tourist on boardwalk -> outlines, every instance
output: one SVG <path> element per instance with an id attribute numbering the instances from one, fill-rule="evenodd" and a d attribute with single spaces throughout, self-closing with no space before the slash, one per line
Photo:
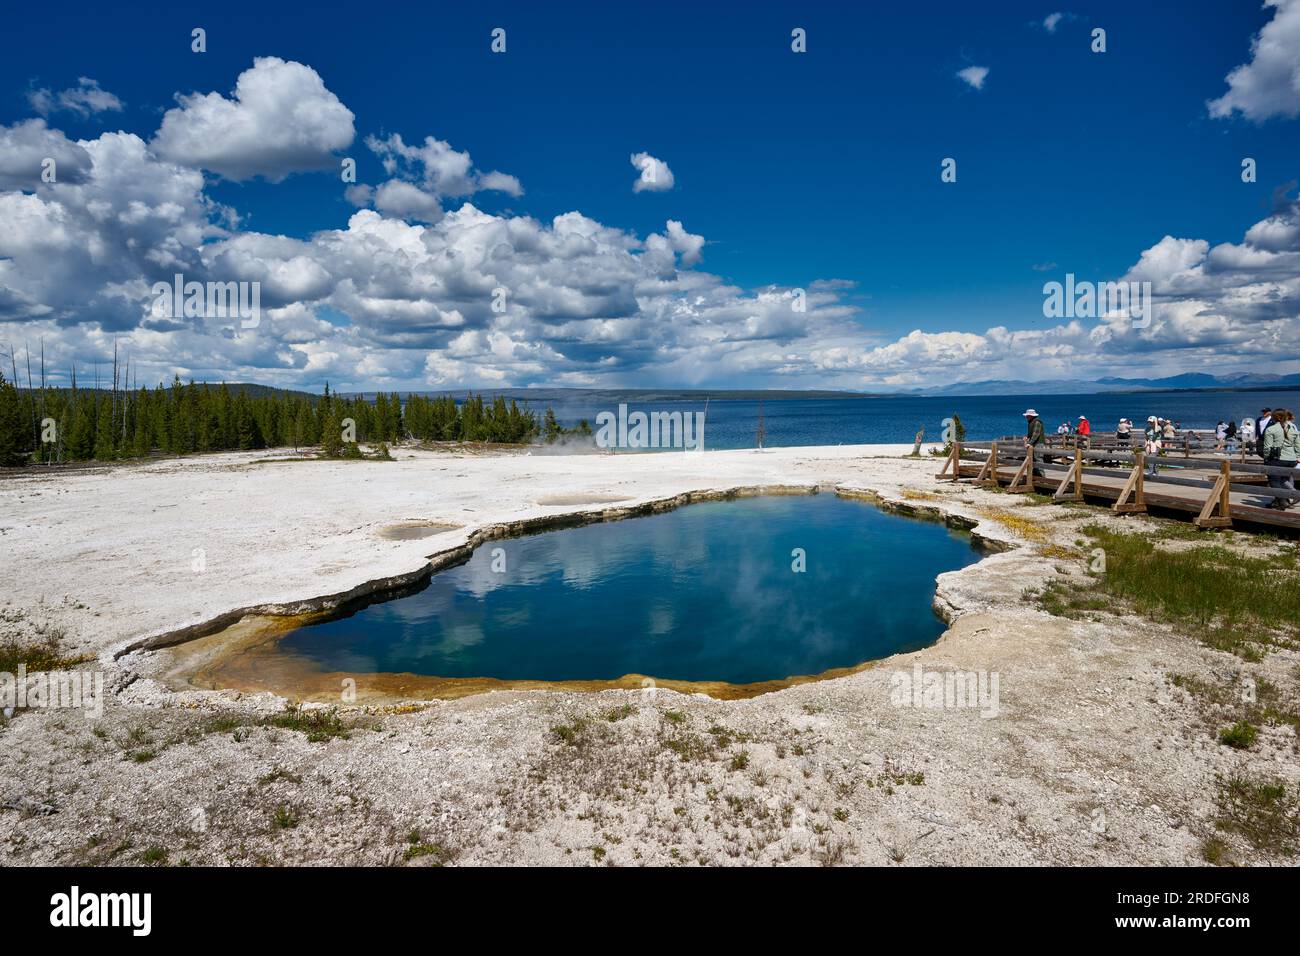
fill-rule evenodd
<path id="1" fill-rule="evenodd" d="M 1057 429 L 1057 435 L 1062 436 L 1067 436 L 1070 432 L 1070 427 L 1068 422 L 1062 422 Z"/>
<path id="2" fill-rule="evenodd" d="M 1155 477 L 1158 473 L 1158 458 L 1162 448 L 1163 431 L 1159 419 L 1153 415 L 1148 417 L 1148 423 L 1144 433 L 1145 443 L 1144 447 L 1147 458 L 1147 476 Z"/>
<path id="3" fill-rule="evenodd" d="M 1221 418 L 1217 424 L 1215 429 L 1216 451 L 1221 452 L 1225 450 L 1227 437 L 1227 425 Z"/>
<path id="4" fill-rule="evenodd" d="M 1076 447 L 1087 449 L 1090 445 L 1090 436 L 1091 432 L 1090 425 L 1085 416 L 1081 415 L 1078 418 Z"/>
<path id="5" fill-rule="evenodd" d="M 1295 491 L 1294 470 L 1300 456 L 1300 429 L 1295 424 L 1293 414 L 1285 409 L 1277 409 L 1272 413 L 1271 420 L 1263 435 L 1263 457 L 1266 465 L 1289 469 L 1289 475 L 1268 475 L 1269 487 Z M 1270 501 L 1267 507 L 1285 510 L 1293 505 L 1295 499 L 1283 499 L 1277 498 Z"/>
<path id="6" fill-rule="evenodd" d="M 1225 431 L 1225 435 L 1226 449 L 1228 454 L 1234 453 L 1236 449 L 1238 430 L 1237 425 L 1234 421 L 1230 421 L 1226 424 Z"/>
<path id="7" fill-rule="evenodd" d="M 1175 424 L 1172 420 L 1165 419 L 1163 422 L 1163 429 L 1162 433 L 1163 437 L 1166 441 L 1173 441 L 1177 436 Z"/>
<path id="8" fill-rule="evenodd" d="M 1272 409 L 1266 407 L 1261 410 L 1260 417 L 1255 421 L 1254 438 L 1254 453 L 1260 457 L 1264 457 L 1263 442 L 1263 437 L 1266 430 L 1272 422 Z"/>
<path id="9" fill-rule="evenodd" d="M 1117 443 L 1123 448 L 1129 448 L 1131 445 L 1131 439 L 1132 423 L 1125 417 L 1121 417 L 1116 429 L 1116 435 Z"/>
<path id="10" fill-rule="evenodd" d="M 1031 455 L 1035 452 L 1041 450 L 1045 443 L 1045 427 L 1038 414 L 1033 408 L 1029 408 L 1023 414 L 1027 421 L 1027 428 L 1025 442 L 1026 452 Z M 1041 474 L 1035 466 L 1033 473 L 1036 477 Z M 1044 462 L 1049 460 L 1045 455 Z"/>

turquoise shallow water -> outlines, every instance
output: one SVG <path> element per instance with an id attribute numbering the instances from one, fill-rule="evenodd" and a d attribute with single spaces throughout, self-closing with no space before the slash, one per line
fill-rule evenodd
<path id="1" fill-rule="evenodd" d="M 439 572 L 417 593 L 361 608 L 349 616 L 301 628 L 283 639 L 282 649 L 309 658 L 329 670 L 353 673 L 404 672 L 445 677 L 490 677 L 504 679 L 612 679 L 633 672 L 665 679 L 750 682 L 818 672 L 925 646 L 944 629 L 931 607 L 937 574 L 978 560 L 968 537 L 936 524 L 886 514 L 868 504 L 824 494 L 694 504 L 660 515 L 594 524 L 481 545 L 467 564 Z M 803 549 L 806 571 L 794 572 L 794 549 Z"/>

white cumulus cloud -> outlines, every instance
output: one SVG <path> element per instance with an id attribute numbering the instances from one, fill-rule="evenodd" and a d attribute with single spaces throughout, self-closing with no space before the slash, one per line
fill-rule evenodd
<path id="1" fill-rule="evenodd" d="M 641 173 L 633 185 L 634 192 L 651 191 L 667 191 L 672 189 L 675 183 L 675 179 L 671 170 L 665 162 L 652 156 L 645 152 L 640 152 L 630 156 L 630 162 Z"/>
<path id="2" fill-rule="evenodd" d="M 209 170 L 233 180 L 246 180 L 259 176 L 276 183 L 292 173 L 326 168 L 337 164 L 336 153 L 352 144 L 354 136 L 353 116 L 312 67 L 274 57 L 262 57 L 238 77 L 232 98 L 227 98 L 218 93 L 177 95 L 179 106 L 168 111 L 151 145 L 161 158 L 186 166 Z"/>
<path id="3" fill-rule="evenodd" d="M 1261 122 L 1272 117 L 1296 118 L 1300 113 L 1300 0 L 1265 0 L 1266 5 L 1275 8 L 1274 16 L 1252 40 L 1250 62 L 1236 67 L 1227 76 L 1228 91 L 1207 104 L 1210 116 L 1217 118 L 1227 118 L 1238 112 L 1251 121 Z"/>

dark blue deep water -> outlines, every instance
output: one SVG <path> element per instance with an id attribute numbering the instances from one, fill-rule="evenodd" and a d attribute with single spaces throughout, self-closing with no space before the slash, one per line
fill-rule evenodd
<path id="1" fill-rule="evenodd" d="M 957 413 L 965 424 L 970 441 L 1024 433 L 1023 411 L 1032 405 L 1041 415 L 1050 433 L 1064 420 L 1076 421 L 1078 415 L 1088 416 L 1095 431 L 1112 431 L 1122 415 L 1141 428 L 1149 414 L 1177 421 L 1187 428 L 1213 428 L 1219 419 L 1240 421 L 1244 416 L 1254 417 L 1263 406 L 1295 408 L 1300 402 L 1300 392 L 1293 390 L 1269 391 L 1198 391 L 1053 395 L 926 397 L 898 396 L 764 400 L 762 406 L 768 447 L 912 442 L 918 428 L 925 427 L 926 441 L 942 441 L 943 418 Z M 704 447 L 715 449 L 755 447 L 760 402 L 746 399 L 712 399 L 707 406 Z M 593 427 L 599 411 L 617 412 L 617 403 L 583 395 L 561 400 L 520 403 L 542 415 L 550 404 L 561 424 L 569 428 L 585 417 Z M 628 411 L 706 411 L 703 399 L 648 402 L 628 401 Z"/>
<path id="2" fill-rule="evenodd" d="M 362 608 L 351 616 L 301 628 L 283 639 L 282 649 L 311 659 L 327 670 L 351 673 L 401 672 L 448 677 L 490 677 L 504 679 L 614 679 L 630 672 L 676 680 L 720 680 L 744 683 L 819 672 L 926 646 L 944 630 L 931 608 L 937 574 L 977 560 L 969 538 L 938 524 L 885 514 L 867 503 L 826 495 L 773 497 L 690 505 L 664 514 L 589 525 L 482 544 L 467 564 L 441 571 L 418 593 Z M 792 571 L 796 547 L 806 552 L 806 572 Z M 493 550 L 505 551 L 505 574 L 493 571 Z"/>

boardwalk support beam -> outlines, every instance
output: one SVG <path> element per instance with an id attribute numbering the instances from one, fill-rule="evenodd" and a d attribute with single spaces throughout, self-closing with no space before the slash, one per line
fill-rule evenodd
<path id="1" fill-rule="evenodd" d="M 1025 459 L 1013 477 L 1007 489 L 1007 493 L 1028 493 L 1033 491 L 1034 486 L 1033 482 L 1034 450 L 1033 446 L 1027 446 Z"/>
<path id="2" fill-rule="evenodd" d="M 1075 459 L 1054 494 L 1053 498 L 1058 501 L 1067 499 L 1075 501 L 1083 501 L 1084 497 L 1082 489 L 1083 467 L 1083 457 L 1082 448 L 1076 448 Z M 1073 484 L 1073 491 L 1067 494 L 1066 488 Z"/>
<path id="3" fill-rule="evenodd" d="M 1116 513 L 1145 513 L 1147 509 L 1143 498 L 1145 467 L 1145 453 L 1137 450 L 1134 454 L 1135 465 L 1112 508 Z"/>
<path id="4" fill-rule="evenodd" d="M 953 441 L 950 454 L 946 460 L 944 465 L 940 472 L 936 475 L 936 479 L 943 479 L 951 466 L 952 471 L 951 480 L 955 482 L 960 479 L 960 465 L 961 443 Z"/>
<path id="5" fill-rule="evenodd" d="M 1225 527 L 1230 527 L 1232 523 L 1230 511 L 1230 463 L 1226 460 L 1221 463 L 1221 473 L 1209 495 L 1199 515 L 1194 521 L 1195 526 L 1203 529 Z"/>
<path id="6" fill-rule="evenodd" d="M 997 442 L 995 441 L 990 444 L 989 454 L 975 480 L 975 485 L 986 486 L 998 486 L 998 453 Z"/>

